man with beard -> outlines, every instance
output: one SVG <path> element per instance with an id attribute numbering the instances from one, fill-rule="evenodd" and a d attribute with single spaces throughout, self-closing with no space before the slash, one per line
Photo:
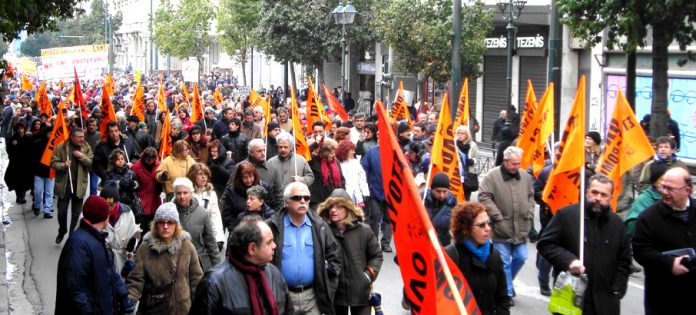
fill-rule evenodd
<path id="1" fill-rule="evenodd" d="M 278 114 L 278 119 L 280 127 L 282 130 L 288 133 L 292 133 L 293 128 L 293 124 L 291 119 L 289 119 L 289 116 L 287 108 L 283 107 L 279 107 L 277 112 Z"/>
<path id="2" fill-rule="evenodd" d="M 247 139 L 258 139 L 263 138 L 263 131 L 261 126 L 254 121 L 254 114 L 252 110 L 248 109 L 244 111 L 244 120 L 241 127 L 241 133 L 245 135 Z"/>
<path id="3" fill-rule="evenodd" d="M 93 168 L 97 175 L 104 181 L 109 162 L 109 157 L 112 151 L 118 148 L 125 151 L 127 155 L 127 163 L 133 163 L 138 157 L 136 149 L 131 140 L 120 133 L 118 123 L 115 121 L 110 121 L 107 125 L 107 135 L 106 142 L 99 142 L 96 147 L 94 154 Z"/>
<path id="4" fill-rule="evenodd" d="M 411 142 L 410 138 L 411 134 L 411 132 L 407 123 L 401 123 L 398 125 L 397 132 L 397 140 L 399 145 L 404 153 L 407 151 L 408 146 Z"/>
<path id="5" fill-rule="evenodd" d="M 612 180 L 603 174 L 598 174 L 591 177 L 586 191 L 584 209 L 580 209 L 579 204 L 570 205 L 559 210 L 550 221 L 538 243 L 537 247 L 542 256 L 553 265 L 555 277 L 563 270 L 575 274 L 588 274 L 588 284 L 584 296 L 582 308 L 584 314 L 620 314 L 620 300 L 626 294 L 631 260 L 628 239 L 623 222 L 616 214 L 612 213 L 610 204 L 614 187 Z M 579 231 L 580 211 L 584 211 L 585 222 L 584 233 L 584 261 L 579 260 L 579 249 L 580 235 Z"/>
<path id="6" fill-rule="evenodd" d="M 270 159 L 278 154 L 278 147 L 276 139 L 277 135 L 282 131 L 278 123 L 274 122 L 270 122 L 268 125 L 268 134 L 266 148 L 266 160 L 270 160 Z"/>

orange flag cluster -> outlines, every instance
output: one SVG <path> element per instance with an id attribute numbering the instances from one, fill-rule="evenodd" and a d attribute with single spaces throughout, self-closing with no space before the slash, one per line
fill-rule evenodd
<path id="1" fill-rule="evenodd" d="M 526 103 L 526 109 L 521 120 L 519 137 L 518 138 L 518 146 L 524 150 L 521 159 L 521 168 L 527 168 L 532 165 L 534 174 L 536 177 L 543 168 L 545 164 L 544 154 L 546 149 L 546 142 L 553 132 L 554 122 L 554 84 L 550 83 L 545 92 L 540 102 L 537 103 L 535 94 L 533 89 L 532 82 L 528 79 L 528 87 Z"/>
<path id="2" fill-rule="evenodd" d="M 295 153 L 304 157 L 307 161 L 311 160 L 311 154 L 305 135 L 304 135 L 301 123 L 300 118 L 299 108 L 297 103 L 297 99 L 295 95 L 295 90 L 293 86 L 290 87 L 291 93 L 291 111 L 293 126 L 293 130 L 295 141 Z"/>
<path id="3" fill-rule="evenodd" d="M 468 283 L 455 263 L 444 253 L 438 241 L 432 224 L 418 194 L 413 175 L 407 165 L 394 133 L 388 122 L 387 115 L 381 102 L 377 101 L 375 105 L 378 117 L 380 157 L 382 162 L 384 191 L 393 230 L 397 256 L 407 298 L 411 301 L 411 312 L 418 314 L 481 314 Z M 455 294 L 451 288 L 457 288 Z"/>
<path id="4" fill-rule="evenodd" d="M 349 120 L 349 118 L 348 114 L 345 110 L 345 109 L 332 93 L 331 93 L 326 85 L 322 83 L 323 90 L 328 103 L 330 109 L 336 113 L 340 118 L 344 122 Z"/>
<path id="5" fill-rule="evenodd" d="M 403 119 L 407 120 L 410 130 L 413 130 L 413 125 L 408 108 L 404 94 L 403 81 L 400 81 L 399 88 L 397 92 L 396 100 L 395 101 L 390 114 L 390 118 L 394 121 L 398 121 Z"/>
<path id="6" fill-rule="evenodd" d="M 454 136 L 454 124 L 450 115 L 440 115 L 432 148 L 431 155 L 432 174 L 439 172 L 444 172 L 450 178 L 450 191 L 457 199 L 459 203 L 465 201 L 464 191 L 461 179 L 459 156 L 455 145 Z M 442 113 L 449 113 L 450 107 L 447 93 L 443 94 L 441 110 Z"/>
<path id="7" fill-rule="evenodd" d="M 613 114 L 607 132 L 605 144 L 605 150 L 598 164 L 599 166 L 598 172 L 606 175 L 612 179 L 614 183 L 614 189 L 612 201 L 612 208 L 615 212 L 617 208 L 618 197 L 622 190 L 622 184 L 621 177 L 632 168 L 655 155 L 655 153 L 648 139 L 636 118 L 635 115 L 623 93 L 619 89 Z"/>

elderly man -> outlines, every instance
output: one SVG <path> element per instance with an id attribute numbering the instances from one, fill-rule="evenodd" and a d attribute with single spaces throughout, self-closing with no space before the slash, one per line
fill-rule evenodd
<path id="1" fill-rule="evenodd" d="M 283 193 L 286 207 L 272 216 L 267 222 L 273 232 L 273 236 L 278 246 L 273 258 L 273 262 L 281 271 L 287 283 L 290 298 L 296 312 L 300 314 L 335 314 L 333 301 L 341 268 L 338 245 L 335 240 L 328 225 L 313 211 L 309 210 L 310 193 L 307 185 L 301 182 L 293 182 L 286 187 Z"/>
<path id="2" fill-rule="evenodd" d="M 214 266 L 221 262 L 218 245 L 217 245 L 210 217 L 206 211 L 193 196 L 193 184 L 187 177 L 181 177 L 174 180 L 172 185 L 174 190 L 175 196 L 174 202 L 177 208 L 182 226 L 191 236 L 191 241 L 196 249 L 203 272 L 206 272 Z"/>
<path id="3" fill-rule="evenodd" d="M 584 273 L 588 275 L 589 282 L 582 307 L 584 314 L 620 314 L 620 299 L 625 295 L 630 272 L 628 267 L 631 263 L 629 242 L 622 219 L 612 212 L 610 204 L 614 188 L 613 181 L 601 173 L 591 177 L 586 191 L 584 209 L 580 209 L 579 204 L 570 205 L 559 210 L 547 226 L 537 246 L 541 255 L 553 265 L 555 275 L 562 271 L 567 271 L 577 274 Z M 580 236 L 579 232 L 580 211 L 584 211 L 585 223 L 584 236 L 585 242 L 584 261 L 579 260 L 579 252 Z"/>
<path id="4" fill-rule="evenodd" d="M 198 286 L 191 310 L 191 314 L 240 314 L 244 313 L 255 314 L 293 314 L 293 308 L 285 280 L 277 267 L 269 263 L 273 258 L 276 245 L 270 227 L 257 216 L 245 217 L 230 233 L 227 251 L 227 260 L 210 270 Z"/>
<path id="5" fill-rule="evenodd" d="M 495 248 L 499 251 L 504 264 L 508 287 L 508 296 L 514 296 L 512 281 L 521 269 L 528 256 L 527 245 L 527 237 L 533 222 L 535 205 L 534 200 L 534 193 L 532 187 L 532 179 L 528 173 L 519 171 L 523 150 L 517 147 L 510 146 L 503 153 L 504 157 L 503 165 L 491 169 L 481 181 L 478 200 L 486 206 L 488 214 L 493 224 L 493 233 L 492 238 Z"/>
<path id="6" fill-rule="evenodd" d="M 92 161 L 93 155 L 90 147 L 84 140 L 84 131 L 80 128 L 71 129 L 69 140 L 58 145 L 53 154 L 51 161 L 51 168 L 55 170 L 56 175 L 54 192 L 58 199 L 57 203 L 59 228 L 58 235 L 55 241 L 57 245 L 62 242 L 65 234 L 74 230 L 81 212 L 82 212 L 82 200 L 87 190 L 89 169 L 92 167 Z M 69 204 L 71 204 L 71 219 L 69 231 L 67 225 L 67 213 Z"/>
<path id="7" fill-rule="evenodd" d="M 644 267 L 645 277 L 645 294 L 644 303 L 646 315 L 659 314 L 690 314 L 696 306 L 694 299 L 696 295 L 696 270 L 694 266 L 694 256 L 688 257 L 684 255 L 671 255 L 664 252 L 680 249 L 693 249 L 696 243 L 696 200 L 689 197 L 693 191 L 690 174 L 685 168 L 677 167 L 669 170 L 664 174 L 659 190 L 662 200 L 655 203 L 643 211 L 638 217 L 635 233 L 632 240 L 635 259 Z"/>
<path id="8" fill-rule="evenodd" d="M 301 182 L 308 186 L 312 184 L 315 179 L 310 167 L 308 163 L 304 157 L 293 153 L 294 137 L 290 134 L 282 131 L 277 137 L 278 151 L 278 155 L 272 158 L 266 162 L 271 178 L 273 178 L 271 190 L 275 193 L 275 199 L 272 204 L 282 205 L 283 201 L 283 193 L 287 185 L 293 182 Z"/>
<path id="9" fill-rule="evenodd" d="M 278 117 L 278 122 L 280 127 L 284 132 L 291 133 L 293 129 L 293 124 L 292 119 L 289 119 L 289 116 L 288 109 L 284 107 L 280 107 L 277 111 Z"/>

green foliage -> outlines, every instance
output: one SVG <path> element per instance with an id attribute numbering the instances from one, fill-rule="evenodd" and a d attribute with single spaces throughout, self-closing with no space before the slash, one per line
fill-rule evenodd
<path id="1" fill-rule="evenodd" d="M 5 41 L 1 40 L 0 41 L 0 57 L 2 57 L 8 50 L 8 45 Z"/>
<path id="2" fill-rule="evenodd" d="M 373 24 L 386 43 L 392 46 L 397 55 L 397 62 L 395 66 L 402 71 L 412 73 L 423 71 L 429 76 L 440 82 L 444 82 L 449 79 L 451 72 L 451 41 L 453 36 L 452 23 L 452 5 L 450 0 L 425 0 L 421 1 L 401 0 L 379 0 L 379 8 L 375 13 Z M 460 48 L 462 71 L 462 75 L 473 78 L 480 75 L 478 67 L 486 50 L 484 38 L 493 27 L 492 21 L 493 12 L 485 9 L 483 2 L 478 1 L 462 8 L 462 25 L 461 32 L 462 44 Z"/>
<path id="3" fill-rule="evenodd" d="M 162 52 L 182 59 L 193 56 L 197 57 L 199 60 L 210 44 L 210 37 L 208 33 L 210 29 L 211 21 L 214 16 L 214 9 L 209 0 L 189 0 L 181 1 L 180 5 L 175 9 L 170 0 L 166 0 L 161 3 L 154 17 L 154 31 L 153 40 Z"/>
<path id="4" fill-rule="evenodd" d="M 341 27 L 335 24 L 331 12 L 338 5 L 338 1 L 320 0 L 309 1 L 301 0 L 261 0 L 261 12 L 263 12 L 258 30 L 260 38 L 259 45 L 264 52 L 273 56 L 278 62 L 295 62 L 320 68 L 324 60 L 340 59 L 341 51 Z M 370 25 L 375 0 L 357 0 L 350 3 L 359 11 L 352 26 L 346 26 L 346 44 L 358 49 L 368 47 L 374 42 L 375 38 L 374 30 Z"/>
<path id="5" fill-rule="evenodd" d="M 18 37 L 20 31 L 25 30 L 30 34 L 51 30 L 55 30 L 59 20 L 72 18 L 83 11 L 75 6 L 83 0 L 4 0 L 0 2 L 0 33 L 5 41 L 10 41 Z"/>
<path id="6" fill-rule="evenodd" d="M 261 0 L 221 0 L 220 5 L 220 9 L 217 15 L 217 29 L 224 34 L 219 37 L 221 45 L 226 52 L 234 59 L 244 65 L 247 62 L 249 49 L 254 46 L 258 40 L 257 33 L 255 29 L 258 24 L 260 18 Z"/>

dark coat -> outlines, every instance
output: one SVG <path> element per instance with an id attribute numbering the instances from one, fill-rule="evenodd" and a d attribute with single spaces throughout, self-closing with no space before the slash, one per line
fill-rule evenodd
<path id="1" fill-rule="evenodd" d="M 258 216 L 261 220 L 265 220 L 269 218 L 274 215 L 276 211 L 264 203 L 261 210 L 259 211 L 252 211 L 246 210 L 243 212 L 239 214 L 232 227 L 232 229 L 238 225 L 246 216 Z"/>
<path id="2" fill-rule="evenodd" d="M 63 248 L 58 262 L 57 279 L 57 288 L 55 314 L 113 314 L 116 307 L 128 295 L 128 291 L 122 279 L 115 269 L 112 252 L 106 246 L 106 234 L 98 231 L 84 221 L 80 221 L 80 227 L 71 234 Z"/>
<path id="3" fill-rule="evenodd" d="M 105 180 L 106 176 L 106 172 L 109 164 L 109 157 L 112 151 L 119 148 L 127 153 L 128 161 L 132 163 L 136 161 L 138 157 L 135 146 L 133 144 L 130 139 L 120 134 L 120 140 L 119 145 L 114 145 L 107 140 L 107 142 L 99 142 L 96 147 L 96 151 L 94 152 L 93 165 L 93 169 L 102 180 Z"/>
<path id="4" fill-rule="evenodd" d="M 214 266 L 220 263 L 222 259 L 218 249 L 210 217 L 207 212 L 198 202 L 197 198 L 192 198 L 188 207 L 184 207 L 175 203 L 179 214 L 181 225 L 191 236 L 191 241 L 196 249 L 203 272 L 206 272 Z"/>
<path id="5" fill-rule="evenodd" d="M 247 187 L 237 187 L 233 185 L 230 185 L 226 187 L 220 200 L 219 206 L 222 218 L 223 224 L 228 230 L 231 230 L 237 220 L 238 216 L 246 210 L 247 192 L 246 194 Z"/>
<path id="6" fill-rule="evenodd" d="M 594 311 L 588 314 L 604 314 L 611 315 L 620 313 L 620 300 L 626 293 L 631 260 L 629 248 L 629 243 L 622 220 L 613 213 L 607 213 L 595 214 L 585 210 L 585 227 L 584 264 L 589 283 L 585 296 L 584 306 L 588 308 L 588 304 L 594 306 Z M 554 266 L 554 276 L 563 271 L 567 271 L 571 262 L 579 257 L 579 223 L 580 218 L 579 205 L 575 204 L 561 209 L 555 214 L 546 228 L 537 245 L 540 254 Z"/>
<path id="7" fill-rule="evenodd" d="M 278 148 L 276 139 L 269 136 L 267 139 L 266 154 L 266 159 L 267 161 L 278 154 Z"/>
<path id="8" fill-rule="evenodd" d="M 48 178 L 50 174 L 50 166 L 45 165 L 40 162 L 43 153 L 45 149 L 48 142 L 48 138 L 52 132 L 52 128 L 48 128 L 44 127 L 41 132 L 35 135 L 31 136 L 30 140 L 31 142 L 31 168 L 33 172 L 33 175 L 45 178 Z"/>
<path id="9" fill-rule="evenodd" d="M 118 183 L 119 191 L 119 201 L 133 208 L 133 204 L 135 197 L 136 189 L 140 188 L 138 183 L 136 174 L 125 165 L 119 168 L 112 166 L 110 170 L 108 170 L 104 182 L 109 181 L 115 181 Z"/>
<path id="10" fill-rule="evenodd" d="M 228 134 L 229 130 L 229 121 L 228 121 L 224 119 L 218 119 L 214 124 L 212 128 L 213 130 L 213 135 L 216 139 L 220 139 L 227 134 Z"/>
<path id="11" fill-rule="evenodd" d="M 231 132 L 222 137 L 220 141 L 224 147 L 226 151 L 232 151 L 232 159 L 235 164 L 238 163 L 247 158 L 248 152 L 248 138 L 243 134 L 238 131 L 234 132 Z"/>
<path id="12" fill-rule="evenodd" d="M 213 186 L 217 196 L 221 198 L 229 179 L 230 179 L 234 165 L 233 161 L 226 158 L 224 152 L 220 151 L 220 153 L 217 159 L 213 160 L 214 159 L 210 158 L 207 164 L 211 172 L 211 176 L 210 181 Z"/>
<path id="13" fill-rule="evenodd" d="M 458 242 L 447 246 L 445 250 L 449 256 L 457 265 L 466 279 L 474 295 L 477 304 L 480 310 L 482 315 L 506 315 L 510 314 L 510 298 L 507 292 L 507 284 L 502 261 L 499 253 L 492 245 L 490 256 L 485 264 L 471 253 L 462 243 Z"/>
<path id="14" fill-rule="evenodd" d="M 250 314 L 252 313 L 248 291 L 248 287 L 242 273 L 227 260 L 213 268 L 208 272 L 198 286 L 191 310 L 189 314 Z M 275 298 L 279 315 L 290 314 L 294 314 L 294 310 L 288 292 L 286 283 L 279 269 L 271 264 L 267 264 L 264 268 L 266 278 Z"/>
<path id="15" fill-rule="evenodd" d="M 662 255 L 662 252 L 671 250 L 696 247 L 696 199 L 690 198 L 690 207 L 685 211 L 689 211 L 687 223 L 675 216 L 674 211 L 660 201 L 647 208 L 638 216 L 633 243 L 634 258 L 644 267 L 645 277 L 645 311 L 646 315 L 655 314 L 688 314 L 693 312 L 696 307 L 694 300 L 696 293 L 696 273 L 693 269 L 688 273 L 677 277 L 671 273 L 674 257 Z"/>
<path id="16" fill-rule="evenodd" d="M 316 209 L 318 205 L 327 199 L 336 188 L 345 188 L 345 180 L 340 162 L 335 160 L 340 175 L 341 181 L 340 183 L 323 183 L 323 175 L 321 165 L 322 159 L 318 157 L 313 157 L 309 164 L 311 170 L 314 175 L 314 180 L 310 186 L 309 184 L 309 189 L 311 198 L 310 205 L 311 209 Z"/>
<path id="17" fill-rule="evenodd" d="M 156 210 L 161 204 L 161 200 L 160 195 L 162 191 L 162 186 L 155 178 L 155 173 L 160 164 L 159 160 L 155 160 L 153 168 L 149 170 L 143 165 L 142 160 L 138 160 L 131 166 L 131 170 L 135 173 L 139 186 L 137 191 L 137 195 L 140 199 L 143 209 L 143 214 L 146 215 L 151 216 L 155 214 Z"/>
<path id="18" fill-rule="evenodd" d="M 32 153 L 31 138 L 25 134 L 20 136 L 20 135 L 16 133 L 11 136 L 6 145 L 6 150 L 9 158 L 9 162 L 6 171 L 4 179 L 9 190 L 13 190 L 23 192 L 33 187 L 33 176 L 27 176 L 27 173 L 32 165 Z M 12 143 L 16 141 L 16 145 Z"/>
<path id="19" fill-rule="evenodd" d="M 425 206 L 430 219 L 437 233 L 438 239 L 442 246 L 446 246 L 450 244 L 451 240 L 450 231 L 450 220 L 453 207 L 457 205 L 457 199 L 453 194 L 449 193 L 446 200 L 442 201 L 437 201 L 432 195 L 432 191 L 428 190 L 425 202 Z"/>
<path id="20" fill-rule="evenodd" d="M 334 299 L 338 283 L 338 276 L 341 271 L 341 262 L 339 254 L 339 248 L 327 224 L 315 214 L 312 210 L 306 212 L 312 224 L 313 231 L 314 255 L 314 273 L 315 277 L 313 286 L 319 311 L 324 314 L 335 314 L 334 305 Z M 272 263 L 280 270 L 282 270 L 282 256 L 284 241 L 284 218 L 287 213 L 287 209 L 283 209 L 266 221 L 272 230 L 277 247 L 274 253 L 274 257 Z"/>

